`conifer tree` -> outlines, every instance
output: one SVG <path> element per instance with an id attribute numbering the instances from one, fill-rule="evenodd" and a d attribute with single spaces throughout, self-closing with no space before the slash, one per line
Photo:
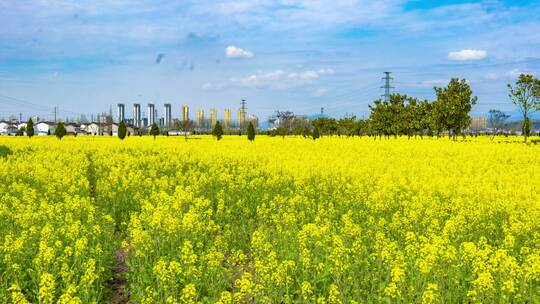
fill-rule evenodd
<path id="1" fill-rule="evenodd" d="M 247 128 L 247 134 L 248 140 L 253 141 L 254 141 L 255 137 L 255 130 L 252 122 L 250 121 Z"/>
<path id="2" fill-rule="evenodd" d="M 223 132 L 222 126 L 221 125 L 219 121 L 216 123 L 212 132 L 212 135 L 216 137 L 218 141 L 222 138 Z"/>
<path id="3" fill-rule="evenodd" d="M 118 136 L 122 141 L 126 137 L 127 131 L 126 125 L 123 120 L 122 120 L 119 125 L 118 130 Z"/>
<path id="4" fill-rule="evenodd" d="M 32 120 L 31 117 L 28 121 L 26 128 L 26 132 L 28 137 L 30 138 L 34 136 L 34 125 Z"/>
<path id="5" fill-rule="evenodd" d="M 160 133 L 160 132 L 159 128 L 156 123 L 152 123 L 154 124 L 152 125 L 150 131 L 150 135 L 153 135 L 155 141 L 156 135 L 157 137 Z"/>
<path id="6" fill-rule="evenodd" d="M 54 134 L 60 141 L 66 134 L 66 129 L 63 122 L 60 122 L 56 127 L 54 133 Z"/>

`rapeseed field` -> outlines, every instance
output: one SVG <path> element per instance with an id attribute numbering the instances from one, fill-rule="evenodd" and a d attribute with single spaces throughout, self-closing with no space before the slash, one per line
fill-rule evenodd
<path id="1" fill-rule="evenodd" d="M 446 138 L 390 139 L 324 137 L 316 141 L 299 137 L 257 137 L 253 143 L 241 136 L 225 136 L 220 142 L 204 135 L 186 140 L 182 137 L 130 137 L 123 141 L 109 137 L 25 138 L 1 137 L 0 144 L 6 152 L 0 155 L 0 303 L 100 303 L 113 301 L 116 277 L 125 276 L 122 286 L 132 303 L 517 303 L 540 303 L 540 146 L 519 144 L 520 138 L 471 138 L 455 141 Z M 125 270 L 120 275 L 115 267 L 124 262 Z"/>

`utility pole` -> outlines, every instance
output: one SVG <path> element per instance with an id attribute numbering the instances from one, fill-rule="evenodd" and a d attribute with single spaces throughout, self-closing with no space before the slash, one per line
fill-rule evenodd
<path id="1" fill-rule="evenodd" d="M 19 123 L 23 122 L 22 121 L 22 113 L 19 113 Z"/>
<path id="2" fill-rule="evenodd" d="M 390 100 L 390 90 L 394 88 L 395 87 L 391 86 L 391 81 L 394 79 L 390 76 L 391 74 L 391 72 L 384 72 L 385 76 L 385 77 L 381 78 L 385 81 L 385 85 L 380 87 L 385 89 L 385 91 L 384 95 L 381 96 L 384 97 L 384 101 L 389 102 Z"/>
<path id="3" fill-rule="evenodd" d="M 56 124 L 57 120 L 57 106 L 55 106 L 54 109 L 54 121 Z"/>

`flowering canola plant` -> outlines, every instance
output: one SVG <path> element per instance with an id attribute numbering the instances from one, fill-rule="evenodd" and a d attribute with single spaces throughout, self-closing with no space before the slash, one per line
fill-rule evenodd
<path id="1" fill-rule="evenodd" d="M 108 286 L 114 275 L 115 252 L 126 252 L 126 288 L 133 303 L 460 303 L 540 303 L 540 148 L 501 137 L 492 142 L 483 137 L 454 142 L 447 139 L 393 139 L 324 137 L 316 141 L 299 137 L 275 138 L 260 136 L 253 143 L 235 135 L 218 141 L 202 135 L 196 139 L 131 137 L 123 141 L 108 137 L 46 138 L 0 138 L 0 144 L 13 152 L 0 160 L 0 303 L 79 303 L 106 302 L 111 292 Z"/>

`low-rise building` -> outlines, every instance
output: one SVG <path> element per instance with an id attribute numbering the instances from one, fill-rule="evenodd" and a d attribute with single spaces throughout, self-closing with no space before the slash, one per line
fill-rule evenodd
<path id="1" fill-rule="evenodd" d="M 16 134 L 18 129 L 16 124 L 8 121 L 0 121 L 0 135 L 8 136 L 12 136 Z"/>
<path id="2" fill-rule="evenodd" d="M 42 121 L 35 124 L 35 134 L 39 136 L 42 136 L 54 134 L 54 132 L 56 128 L 56 123 L 52 122 Z"/>

